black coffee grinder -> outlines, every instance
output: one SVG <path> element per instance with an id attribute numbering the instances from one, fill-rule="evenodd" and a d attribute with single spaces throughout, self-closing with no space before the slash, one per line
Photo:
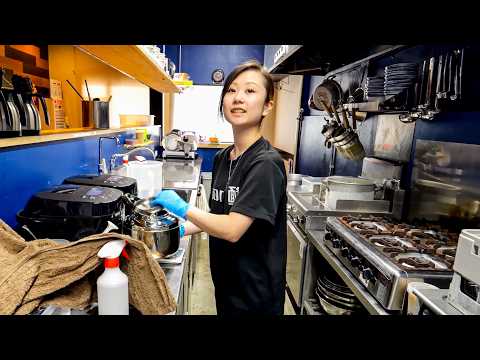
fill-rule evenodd
<path id="1" fill-rule="evenodd" d="M 12 82 L 13 70 L 2 68 L 0 70 L 0 138 L 21 136 L 21 132 L 20 113 L 14 101 L 14 87 Z"/>
<path id="2" fill-rule="evenodd" d="M 38 96 L 44 113 L 46 125 L 49 125 L 49 117 L 45 99 L 38 94 L 34 93 L 34 87 L 30 78 L 17 75 L 13 75 L 12 79 L 15 91 L 14 99 L 16 104 L 20 111 L 20 120 L 22 127 L 22 136 L 26 136 L 39 135 L 41 127 L 40 114 L 33 102 L 33 97 Z"/>

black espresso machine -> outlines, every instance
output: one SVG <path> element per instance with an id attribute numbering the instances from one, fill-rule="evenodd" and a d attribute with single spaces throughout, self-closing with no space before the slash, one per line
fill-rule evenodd
<path id="1" fill-rule="evenodd" d="M 19 226 L 18 232 L 28 240 L 32 240 L 36 238 L 59 238 L 74 241 L 86 236 L 103 232 L 107 227 L 109 221 L 118 227 L 120 233 L 124 233 L 125 205 L 131 204 L 131 199 L 135 199 L 137 192 L 137 183 L 135 179 L 128 177 L 107 174 L 105 175 L 78 175 L 70 177 L 64 180 L 64 184 L 47 189 L 33 195 L 25 208 L 16 215 Z"/>
<path id="2" fill-rule="evenodd" d="M 88 175 L 79 175 L 70 177 L 64 180 L 63 184 L 72 184 L 94 186 L 99 186 L 112 188 L 120 190 L 126 194 L 137 195 L 137 181 L 133 178 L 122 176 L 106 174 L 102 175 Z"/>
<path id="3" fill-rule="evenodd" d="M 32 240 L 36 238 L 64 239 L 74 241 L 93 234 L 102 233 L 107 227 L 109 221 L 117 226 L 121 226 L 124 206 L 123 201 L 123 192 L 117 189 L 97 186 L 90 186 L 71 184 L 63 184 L 46 189 L 35 194 L 31 197 L 24 209 L 17 213 L 18 228 L 17 232 L 27 240 Z"/>
<path id="4" fill-rule="evenodd" d="M 15 93 L 12 79 L 13 75 L 13 71 L 9 69 L 0 68 L 0 138 L 21 136 L 21 132 L 22 128 L 20 118 L 20 112 L 15 103 L 14 99 Z"/>

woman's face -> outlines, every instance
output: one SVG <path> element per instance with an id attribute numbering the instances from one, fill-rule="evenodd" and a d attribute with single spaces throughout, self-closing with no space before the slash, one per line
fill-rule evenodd
<path id="1" fill-rule="evenodd" d="M 262 75 L 258 71 L 252 70 L 248 70 L 243 72 L 232 82 L 223 99 L 223 109 L 224 115 L 227 120 L 232 126 L 243 127 L 258 126 L 261 121 L 262 117 L 267 115 L 272 110 L 272 101 L 265 102 L 267 95 L 267 91 L 264 85 L 264 80 Z"/>

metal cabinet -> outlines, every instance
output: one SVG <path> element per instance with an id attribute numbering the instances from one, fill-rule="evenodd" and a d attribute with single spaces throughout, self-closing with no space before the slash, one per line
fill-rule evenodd
<path id="1" fill-rule="evenodd" d="M 194 283 L 197 265 L 198 251 L 198 241 L 205 241 L 202 238 L 202 233 L 191 235 L 188 248 L 186 252 L 184 260 L 185 266 L 182 277 L 179 298 L 177 302 L 177 308 L 176 315 L 188 315 L 191 311 L 191 291 Z M 205 189 L 202 184 L 200 185 L 196 194 L 195 206 L 200 209 L 209 212 Z"/>

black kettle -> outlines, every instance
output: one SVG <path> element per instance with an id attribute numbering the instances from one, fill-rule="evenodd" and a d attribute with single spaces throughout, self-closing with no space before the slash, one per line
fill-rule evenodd
<path id="1" fill-rule="evenodd" d="M 20 113 L 14 101 L 14 88 L 12 82 L 13 70 L 1 68 L 0 71 L 0 137 L 15 137 L 21 135 Z"/>
<path id="2" fill-rule="evenodd" d="M 40 101 L 45 118 L 46 125 L 50 125 L 50 121 L 45 99 L 37 93 L 34 93 L 34 87 L 30 78 L 17 75 L 13 75 L 12 80 L 15 91 L 14 100 L 20 111 L 20 120 L 22 127 L 22 135 L 39 135 L 41 127 L 40 114 L 33 102 L 33 97 L 38 97 Z"/>

